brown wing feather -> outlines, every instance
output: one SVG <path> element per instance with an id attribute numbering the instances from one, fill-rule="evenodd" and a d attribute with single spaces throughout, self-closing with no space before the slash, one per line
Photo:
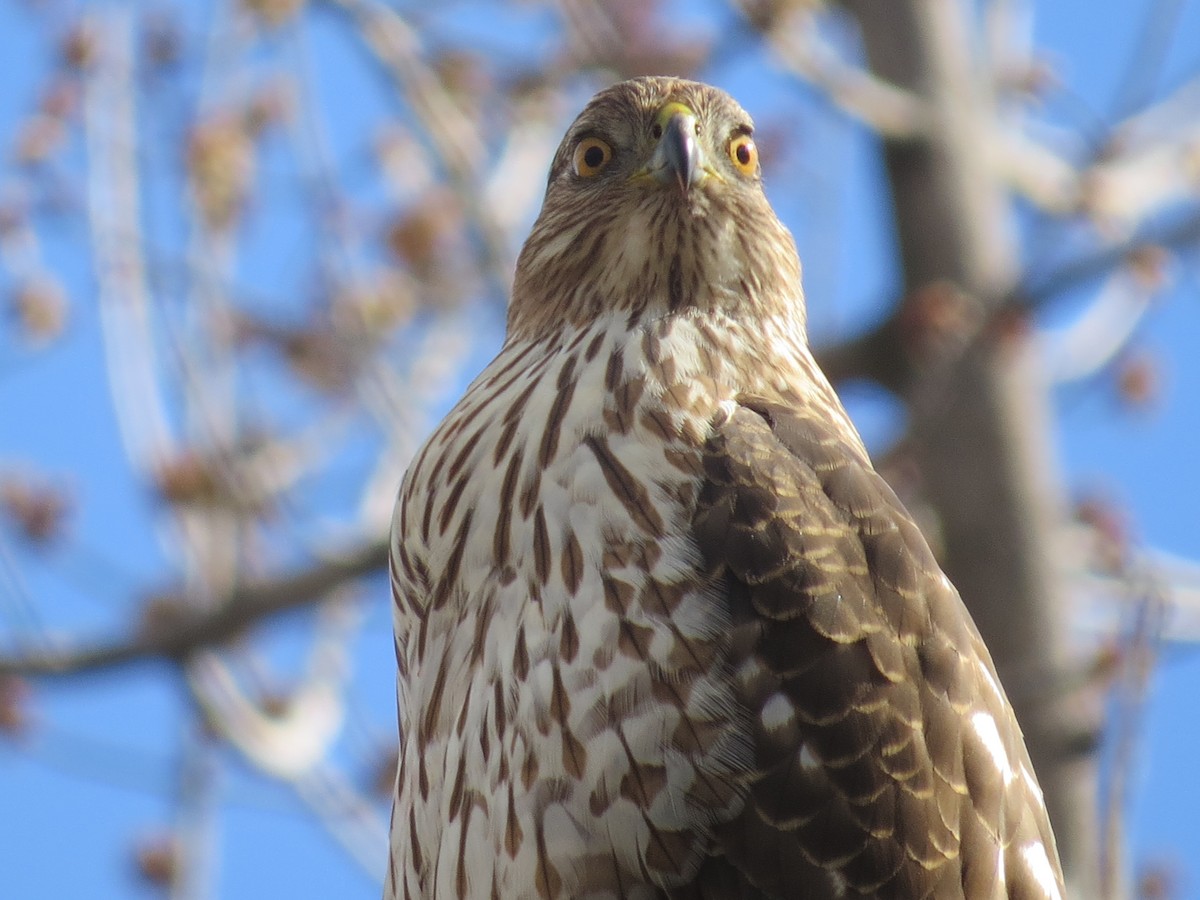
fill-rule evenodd
<path id="1" fill-rule="evenodd" d="M 745 396 L 706 446 L 705 475 L 694 531 L 709 568 L 726 582 L 733 619 L 732 662 L 741 698 L 753 714 L 754 765 L 747 782 L 748 803 L 740 817 L 716 828 L 717 853 L 687 896 L 839 897 L 868 896 L 884 898 L 1044 896 L 1019 849 L 1040 839 L 1054 862 L 1053 841 L 1038 791 L 1020 769 L 1031 770 L 1018 726 L 998 687 L 990 658 L 957 594 L 939 569 L 926 542 L 899 500 L 858 449 L 817 413 Z M 993 721 L 1004 756 L 999 754 L 985 716 Z"/>

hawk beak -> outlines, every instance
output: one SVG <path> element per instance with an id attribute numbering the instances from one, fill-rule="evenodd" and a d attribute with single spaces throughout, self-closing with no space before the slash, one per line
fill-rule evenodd
<path id="1" fill-rule="evenodd" d="M 675 184 L 683 196 L 687 196 L 691 187 L 698 183 L 705 175 L 701 149 L 697 139 L 698 125 L 697 118 L 690 108 L 681 103 L 673 102 L 663 107 L 655 120 L 654 133 L 659 139 L 648 167 L 648 173 L 664 185 Z"/>

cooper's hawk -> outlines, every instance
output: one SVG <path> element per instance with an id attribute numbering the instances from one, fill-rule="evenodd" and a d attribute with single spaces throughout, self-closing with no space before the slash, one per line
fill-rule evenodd
<path id="1" fill-rule="evenodd" d="M 750 118 L 727 94 L 689 81 L 645 77 L 601 91 L 571 126 L 552 163 L 544 207 L 519 258 L 504 347 L 425 445 L 405 479 L 394 522 L 392 563 L 402 742 L 392 826 L 388 898 L 697 897 L 1059 898 L 1063 884 L 1051 829 L 1022 736 L 979 634 L 908 513 L 871 465 L 858 434 L 807 348 L 804 304 L 794 243 L 764 197 Z"/>

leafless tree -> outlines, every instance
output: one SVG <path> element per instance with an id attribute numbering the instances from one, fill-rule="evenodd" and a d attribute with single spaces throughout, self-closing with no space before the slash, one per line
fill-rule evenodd
<path id="1" fill-rule="evenodd" d="M 0 396 L 37 382 L 30 370 L 80 358 L 55 349 L 85 339 L 100 343 L 109 401 L 104 410 L 53 410 L 78 436 L 77 473 L 100 464 L 87 432 L 98 415 L 116 421 L 125 477 L 152 509 L 141 517 L 163 560 L 124 574 L 102 528 L 84 531 L 70 471 L 53 471 L 0 443 L 0 730 L 8 744 L 38 756 L 56 725 L 39 715 L 38 686 L 156 661 L 148 677 L 177 678 L 184 688 L 175 820 L 132 849 L 141 876 L 175 898 L 211 895 L 218 770 L 236 764 L 287 788 L 372 879 L 382 871 L 394 736 L 388 708 L 365 711 L 354 671 L 364 643 L 387 655 L 386 537 L 394 490 L 422 433 L 498 341 L 514 253 L 537 206 L 546 164 L 567 119 L 597 86 L 651 71 L 762 86 L 739 96 L 758 119 L 771 197 L 797 227 L 822 361 L 839 385 L 871 383 L 903 410 L 903 425 L 872 448 L 929 533 L 984 632 L 1028 734 L 1076 897 L 1130 897 L 1120 824 L 1139 711 L 1169 607 L 1180 638 L 1196 635 L 1200 568 L 1129 542 L 1118 511 L 1098 499 L 1072 504 L 1054 456 L 1050 395 L 1066 383 L 1108 384 L 1131 407 L 1154 400 L 1155 362 L 1135 349 L 1137 328 L 1200 237 L 1200 79 L 1162 88 L 1157 77 L 1181 3 L 1159 2 L 1141 28 L 1112 115 L 1062 116 L 1073 95 L 1031 40 L 1035 8 L 1023 0 L 962 4 L 945 0 L 714 0 L 683 7 L 627 0 L 428 5 L 361 0 L 216 0 L 201 10 L 98 2 L 70 8 L 50 1 L 12 14 L 44 53 L 44 68 L 10 135 L 0 183 L 0 271 L 11 311 L 0 366 Z M 883 263 L 846 250 L 842 192 L 855 151 L 886 173 L 900 273 L 873 326 L 851 329 L 835 311 L 863 281 L 846 270 Z M 1067 296 L 1088 297 L 1068 327 L 1047 328 L 1041 314 Z M 67 581 L 73 596 L 121 596 L 97 615 L 51 599 Z M 299 663 L 272 644 L 286 612 Z M 1105 806 L 1096 795 L 1100 747 L 1110 752 Z"/>

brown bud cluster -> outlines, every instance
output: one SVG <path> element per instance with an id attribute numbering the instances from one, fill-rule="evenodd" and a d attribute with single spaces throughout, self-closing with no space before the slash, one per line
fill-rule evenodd
<path id="1" fill-rule="evenodd" d="M 243 120 L 237 117 L 221 115 L 199 123 L 193 131 L 188 142 L 186 163 L 193 194 L 205 224 L 214 231 L 224 231 L 236 224 L 249 194 L 255 172 L 255 148 Z"/>
<path id="2" fill-rule="evenodd" d="M 42 546 L 48 545 L 62 536 L 71 506 L 68 496 L 64 491 L 46 484 L 36 483 L 27 476 L 11 473 L 5 473 L 0 476 L 0 513 L 13 524 L 23 538 L 32 544 Z"/>

